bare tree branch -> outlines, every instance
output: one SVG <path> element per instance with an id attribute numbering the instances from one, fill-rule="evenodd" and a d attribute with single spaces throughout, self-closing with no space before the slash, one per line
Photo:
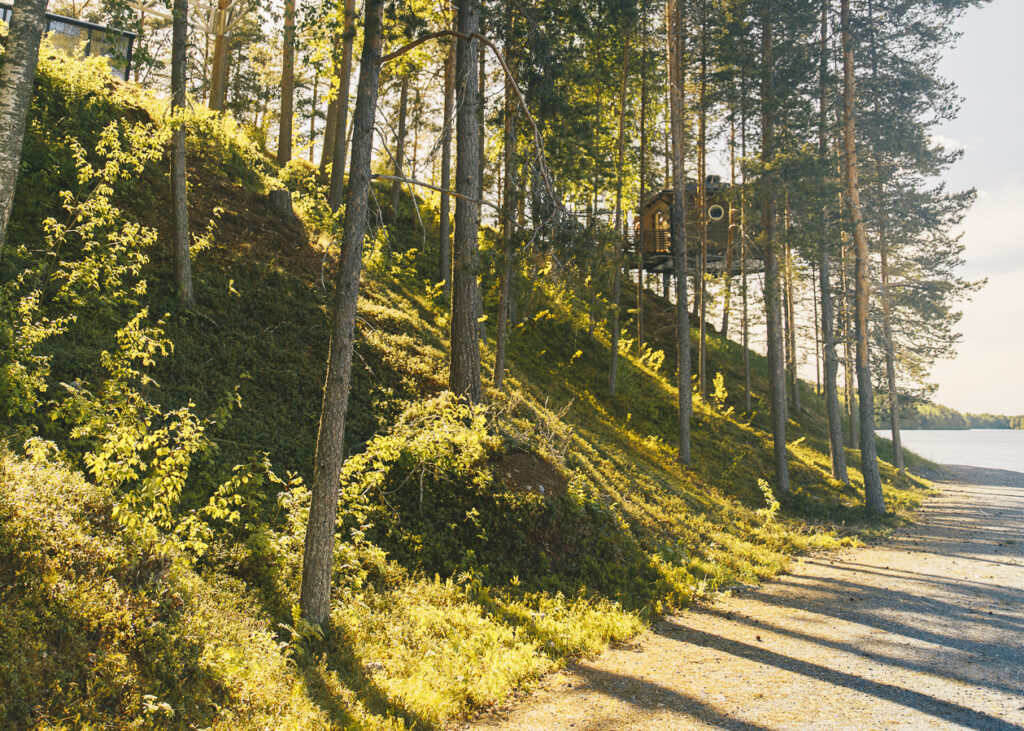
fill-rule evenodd
<path id="1" fill-rule="evenodd" d="M 500 207 L 486 200 L 477 199 L 421 181 L 398 176 L 383 174 L 374 174 L 372 177 L 376 179 L 396 181 L 429 189 L 441 193 L 447 193 L 456 198 L 460 198 L 478 204 L 487 206 L 495 210 L 500 211 Z"/>

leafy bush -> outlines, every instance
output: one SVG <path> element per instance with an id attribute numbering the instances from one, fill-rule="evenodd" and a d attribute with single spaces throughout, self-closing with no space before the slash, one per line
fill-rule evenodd
<path id="1" fill-rule="evenodd" d="M 321 183 L 318 168 L 307 161 L 299 159 L 293 159 L 277 172 L 277 180 L 283 187 L 293 193 L 296 212 L 311 230 L 317 232 L 331 232 L 337 229 L 342 219 L 343 207 L 336 213 L 331 211 L 327 200 L 328 186 Z"/>
<path id="2" fill-rule="evenodd" d="M 221 114 L 201 105 L 195 105 L 178 112 L 176 119 L 185 125 L 187 136 L 187 148 L 192 164 L 205 162 L 225 175 L 235 184 L 261 193 L 266 188 L 265 181 L 273 172 L 273 164 L 231 116 Z"/>

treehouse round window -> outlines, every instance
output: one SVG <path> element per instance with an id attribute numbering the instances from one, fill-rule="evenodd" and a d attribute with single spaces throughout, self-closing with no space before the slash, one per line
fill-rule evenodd
<path id="1" fill-rule="evenodd" d="M 716 204 L 709 207 L 708 214 L 709 218 L 713 221 L 719 221 L 723 219 L 725 215 L 725 209 L 720 205 Z"/>

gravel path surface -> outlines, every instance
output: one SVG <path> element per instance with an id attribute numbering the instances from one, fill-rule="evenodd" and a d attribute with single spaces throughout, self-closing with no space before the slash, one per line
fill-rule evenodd
<path id="1" fill-rule="evenodd" d="M 901 531 L 883 545 L 805 559 L 788 576 L 659 623 L 635 646 L 613 650 L 547 679 L 539 690 L 507 712 L 478 720 L 471 729 L 565 729 L 595 731 L 627 729 L 828 729 L 929 728 L 1024 729 L 1024 473 L 952 466 L 958 482 L 942 485 L 942 495 L 927 502 L 914 526 Z"/>

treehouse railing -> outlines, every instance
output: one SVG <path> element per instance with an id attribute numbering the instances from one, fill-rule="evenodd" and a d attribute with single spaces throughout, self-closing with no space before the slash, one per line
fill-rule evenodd
<path id="1" fill-rule="evenodd" d="M 647 255 L 668 254 L 672 253 L 670 231 L 663 229 L 644 229 L 643 234 L 643 253 Z M 636 253 L 640 242 L 640 232 L 634 229 L 628 233 L 626 240 L 628 252 Z"/>

